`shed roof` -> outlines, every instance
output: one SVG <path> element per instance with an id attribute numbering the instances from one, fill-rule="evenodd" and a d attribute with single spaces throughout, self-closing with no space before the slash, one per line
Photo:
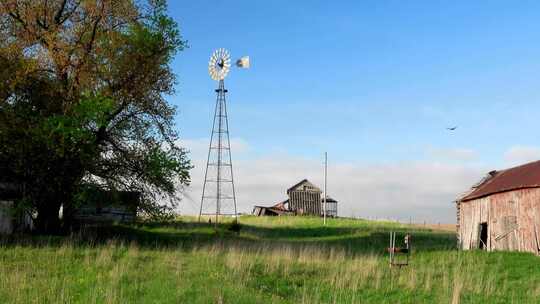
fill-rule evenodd
<path id="1" fill-rule="evenodd" d="M 285 211 L 287 211 L 289 210 L 287 206 L 284 206 L 289 203 L 289 199 L 287 199 L 274 205 L 269 208 L 272 208 L 277 209 Z"/>
<path id="2" fill-rule="evenodd" d="M 321 190 L 316 186 L 310 182 L 306 179 L 303 179 L 303 180 L 294 185 L 288 189 L 287 188 L 287 193 L 291 192 L 292 191 L 296 190 L 301 186 L 306 185 L 310 187 L 311 188 L 316 191 L 321 192 Z"/>
<path id="3" fill-rule="evenodd" d="M 258 208 L 265 209 L 265 210 L 273 212 L 279 215 L 291 213 L 291 211 L 283 206 L 281 206 L 279 205 L 283 203 L 278 203 L 277 205 L 271 206 L 262 206 L 258 205 L 254 206 L 254 208 Z"/>
<path id="4" fill-rule="evenodd" d="M 474 190 L 458 200 L 462 201 L 467 201 L 487 196 L 492 194 L 526 188 L 536 188 L 540 187 L 540 161 L 536 161 L 504 170 L 498 171 L 493 171 L 479 184 L 475 186 Z"/>
<path id="5" fill-rule="evenodd" d="M 336 200 L 329 196 L 326 196 L 326 202 L 331 203 L 337 203 L 337 200 Z M 324 201 L 324 197 L 322 197 L 321 200 L 322 203 Z"/>

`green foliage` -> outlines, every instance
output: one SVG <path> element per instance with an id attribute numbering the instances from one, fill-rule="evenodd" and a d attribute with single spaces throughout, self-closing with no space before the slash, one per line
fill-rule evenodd
<path id="1" fill-rule="evenodd" d="M 71 112 L 64 114 L 57 114 L 47 117 L 42 117 L 41 126 L 34 129 L 34 138 L 41 138 L 50 150 L 54 150 L 61 158 L 67 154 L 71 154 L 87 152 L 93 152 L 95 157 L 95 147 L 96 137 L 95 130 L 108 126 L 107 117 L 113 110 L 114 105 L 111 99 L 103 96 L 93 96 L 86 94 L 81 97 L 80 101 L 76 104 Z"/>
<path id="2" fill-rule="evenodd" d="M 146 154 L 145 159 L 146 166 L 145 173 L 154 184 L 163 185 L 167 191 L 174 192 L 174 188 L 176 185 L 174 182 L 174 178 L 178 176 L 182 177 L 184 179 L 188 178 L 188 172 L 184 169 L 189 166 L 190 166 L 188 161 L 181 155 L 179 155 L 173 150 L 164 151 L 162 148 L 155 147 Z"/>
<path id="3" fill-rule="evenodd" d="M 168 61 L 177 51 L 182 50 L 186 46 L 186 42 L 181 38 L 177 23 L 170 17 L 166 15 L 166 9 L 157 9 L 145 24 L 134 24 L 125 34 L 128 45 L 132 50 L 137 50 L 141 56 L 151 56 L 157 53 L 161 54 L 165 54 L 164 61 Z"/>
<path id="4" fill-rule="evenodd" d="M 168 51 L 173 55 L 176 51 L 183 50 L 187 46 L 187 42 L 182 40 L 177 22 L 171 17 L 167 13 L 167 5 L 165 0 L 154 1 L 154 9 L 152 15 L 147 24 L 148 27 L 158 39 L 155 40 L 160 41 L 165 41 L 168 47 Z"/>
<path id="5" fill-rule="evenodd" d="M 177 24 L 167 13 L 166 1 L 158 0 L 134 1 L 128 0 L 82 1 L 69 0 L 35 1 L 10 1 L 8 5 L 0 5 L 0 18 L 6 27 L 0 31 L 0 139 L 0 167 L 9 170 L 12 181 L 29 190 L 22 194 L 25 201 L 31 202 L 32 210 L 37 212 L 37 227 L 44 232 L 59 230 L 58 210 L 64 205 L 64 228 L 69 228 L 69 219 L 85 185 L 120 191 L 136 191 L 142 194 L 142 211 L 149 215 L 164 214 L 178 203 L 178 191 L 190 182 L 189 171 L 191 166 L 185 150 L 176 145 L 179 138 L 174 125 L 175 109 L 164 97 L 174 92 L 175 76 L 169 67 L 174 55 L 185 47 Z"/>

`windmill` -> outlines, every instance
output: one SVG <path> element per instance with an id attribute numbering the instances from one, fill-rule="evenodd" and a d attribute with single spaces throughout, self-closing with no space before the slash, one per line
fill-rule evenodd
<path id="1" fill-rule="evenodd" d="M 233 170 L 228 123 L 226 100 L 226 93 L 229 92 L 225 89 L 224 80 L 231 68 L 231 58 L 230 54 L 227 50 L 220 48 L 214 52 L 210 58 L 208 67 L 210 76 L 213 80 L 218 81 L 218 87 L 215 91 L 217 95 L 209 147 L 199 215 L 199 222 L 202 215 L 215 216 L 215 225 L 219 220 L 219 216 L 226 215 L 234 216 L 236 221 L 237 215 L 236 195 L 234 184 Z M 236 63 L 236 66 L 242 68 L 249 68 L 249 57 L 241 57 Z"/>

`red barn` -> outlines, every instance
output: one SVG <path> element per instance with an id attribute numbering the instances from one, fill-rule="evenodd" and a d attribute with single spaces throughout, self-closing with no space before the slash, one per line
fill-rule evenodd
<path id="1" fill-rule="evenodd" d="M 498 250 L 509 250 L 531 252 L 540 255 L 540 161 L 530 163 L 505 170 L 490 172 L 481 182 L 476 185 L 466 194 L 457 200 L 458 240 L 458 246 L 463 250 L 476 249 L 481 249 L 489 251 Z"/>

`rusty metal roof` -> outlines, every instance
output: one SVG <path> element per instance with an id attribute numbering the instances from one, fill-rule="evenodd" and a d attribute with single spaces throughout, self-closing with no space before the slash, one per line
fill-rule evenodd
<path id="1" fill-rule="evenodd" d="M 284 205 L 287 204 L 289 200 L 288 199 L 284 201 L 276 204 L 268 208 L 271 208 L 284 211 L 289 211 L 288 207 Z"/>
<path id="2" fill-rule="evenodd" d="M 486 179 L 481 183 L 470 193 L 460 199 L 460 201 L 467 201 L 487 196 L 492 194 L 514 190 L 528 188 L 540 188 L 540 161 L 536 161 L 505 170 L 489 172 L 491 177 Z"/>

